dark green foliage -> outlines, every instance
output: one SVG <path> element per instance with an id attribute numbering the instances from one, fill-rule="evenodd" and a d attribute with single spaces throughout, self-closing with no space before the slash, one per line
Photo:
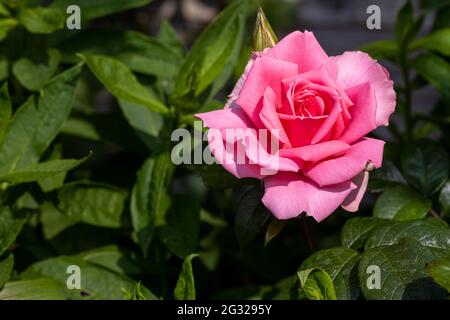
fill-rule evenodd
<path id="1" fill-rule="evenodd" d="M 171 159 L 172 148 L 171 133 L 178 128 L 186 128 L 192 132 L 195 113 L 222 108 L 225 100 L 248 60 L 253 45 L 249 42 L 257 8 L 252 0 L 233 0 L 195 37 L 189 32 L 181 38 L 170 22 L 165 21 L 148 35 L 148 23 L 143 27 L 131 18 L 158 3 L 151 0 L 58 0 L 50 1 L 0 0 L 0 299 L 241 299 L 447 299 L 450 291 L 450 231 L 448 224 L 450 217 L 449 151 L 450 145 L 450 11 L 448 1 L 406 1 L 398 13 L 394 37 L 366 44 L 361 49 L 379 60 L 388 60 L 399 67 L 404 80 L 396 82 L 398 102 L 395 120 L 390 126 L 382 167 L 370 173 L 369 189 L 357 218 L 338 211 L 318 225 L 310 218 L 276 221 L 262 203 L 264 182 L 250 179 L 237 180 L 219 165 L 174 165 Z M 286 2 L 265 0 L 267 23 L 287 28 L 295 8 Z M 431 86 L 440 100 L 429 114 L 413 112 L 413 91 L 424 86 Z M 68 30 L 66 8 L 74 2 L 81 7 L 81 30 Z M 70 265 L 81 269 L 81 288 L 69 289 Z M 436 19 L 425 34 L 421 24 L 428 15 Z M 369 288 L 377 271 L 380 275 L 381 288 Z M 189 141 L 188 152 L 200 148 Z M 259 33 L 259 48 L 267 37 Z M 269 26 L 271 40 L 277 39 Z"/>

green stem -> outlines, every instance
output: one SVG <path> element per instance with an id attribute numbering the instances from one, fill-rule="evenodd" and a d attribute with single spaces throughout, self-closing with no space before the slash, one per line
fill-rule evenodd
<path id="1" fill-rule="evenodd" d="M 431 122 L 437 124 L 441 124 L 446 125 L 450 124 L 450 117 L 441 117 L 433 116 L 422 114 L 416 114 L 414 118 L 413 119 L 414 122 L 416 122 L 420 120 Z"/>
<path id="2" fill-rule="evenodd" d="M 443 220 L 442 219 L 441 215 L 440 215 L 435 211 L 431 208 L 428 213 L 433 217 L 437 219 Z"/>
<path id="3" fill-rule="evenodd" d="M 411 141 L 412 137 L 413 124 L 412 113 L 412 89 L 409 71 L 407 63 L 407 55 L 405 50 L 401 50 L 400 57 L 400 63 L 404 84 L 404 105 L 405 109 L 404 114 L 405 128 L 406 134 L 405 136 L 407 141 Z"/>
<path id="4" fill-rule="evenodd" d="M 300 231 L 303 237 L 308 249 L 309 253 L 311 254 L 315 252 L 315 247 L 312 238 L 311 238 L 307 224 L 306 216 L 307 215 L 303 214 L 299 217 L 299 225 Z"/>

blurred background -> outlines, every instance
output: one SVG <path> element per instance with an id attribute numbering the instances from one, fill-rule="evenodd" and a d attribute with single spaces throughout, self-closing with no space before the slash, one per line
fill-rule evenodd
<path id="1" fill-rule="evenodd" d="M 330 55 L 338 55 L 346 51 L 356 50 L 371 41 L 395 39 L 395 18 L 400 7 L 404 4 L 403 0 L 376 1 L 372 0 L 263 0 L 259 1 L 279 38 L 295 30 L 306 30 L 313 31 L 324 49 Z M 100 26 L 121 26 L 138 30 L 153 36 L 157 35 L 160 26 L 163 21 L 170 21 L 185 44 L 191 45 L 202 30 L 230 1 L 226 0 L 156 0 L 146 7 L 125 12 L 96 22 Z M 439 98 L 434 89 L 428 86 L 415 91 L 413 98 L 413 110 L 428 113 Z M 366 20 L 371 15 L 365 12 L 370 5 L 378 5 L 381 10 L 381 29 L 369 30 L 366 26 Z M 395 83 L 401 83 L 401 73 L 396 65 L 387 61 L 383 61 L 383 65 L 388 69 Z M 427 34 L 432 27 L 433 14 L 427 16 L 420 34 Z M 403 126 L 401 119 L 395 114 L 392 119 L 402 130 Z M 377 133 L 388 139 L 390 134 L 382 127 Z M 255 20 L 249 19 L 249 30 L 251 30 L 251 22 Z"/>

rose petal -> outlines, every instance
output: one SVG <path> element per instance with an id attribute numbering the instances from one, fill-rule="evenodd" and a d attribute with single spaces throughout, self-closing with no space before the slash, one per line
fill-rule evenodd
<path id="1" fill-rule="evenodd" d="M 347 93 L 354 103 L 354 104 L 350 109 L 351 119 L 348 124 L 346 129 L 340 138 L 342 140 L 348 143 L 351 143 L 363 137 L 377 127 L 376 120 L 376 116 L 377 104 L 374 90 L 374 86 L 367 82 L 366 83 L 347 89 Z"/>
<path id="2" fill-rule="evenodd" d="M 356 186 L 350 181 L 331 186 L 324 187 L 320 187 L 311 180 L 301 174 L 281 172 L 274 176 L 268 177 L 264 180 L 265 184 L 265 192 L 262 201 L 267 208 L 279 219 L 287 219 L 294 218 L 303 212 L 305 212 L 319 222 L 323 220 L 339 207 L 339 206 Z"/>
<path id="3" fill-rule="evenodd" d="M 236 142 L 238 147 L 236 151 L 237 155 L 237 159 L 241 159 L 245 155 L 251 162 L 249 163 L 257 164 L 262 168 L 267 169 L 263 175 L 271 175 L 276 173 L 279 171 L 285 171 L 296 172 L 300 170 L 302 163 L 299 163 L 291 159 L 280 157 L 278 152 L 279 148 L 278 141 L 272 138 L 268 131 L 265 132 L 261 130 L 249 129 L 243 131 L 228 129 L 222 132 L 224 140 L 229 144 L 233 144 L 233 146 Z"/>
<path id="4" fill-rule="evenodd" d="M 393 86 L 393 82 L 389 78 L 389 74 L 385 68 L 384 68 L 368 55 L 365 53 L 357 51 L 353 52 L 346 52 L 339 56 L 331 57 L 339 67 L 338 79 L 337 82 L 345 89 L 347 89 L 368 82 L 374 86 L 375 94 L 377 103 L 376 122 L 378 126 L 382 125 L 387 126 L 389 121 L 389 117 L 394 111 L 396 103 L 396 95 Z"/>
<path id="5" fill-rule="evenodd" d="M 369 138 L 363 138 L 354 143 L 346 152 L 345 154 L 339 157 L 322 161 L 315 164 L 305 164 L 302 170 L 304 174 L 321 186 L 331 185 L 347 181 L 352 179 L 357 175 L 364 170 L 368 161 L 371 161 L 376 168 L 380 167 L 382 162 L 383 150 L 385 141 Z"/>
<path id="6" fill-rule="evenodd" d="M 343 152 L 349 149 L 350 145 L 342 141 L 336 140 L 329 141 L 313 145 L 310 145 L 296 148 L 288 149 L 280 149 L 280 156 L 285 157 L 297 157 L 303 160 L 303 161 L 314 162 L 320 161 L 327 158 Z"/>
<path id="7" fill-rule="evenodd" d="M 243 73 L 237 82 L 231 93 L 228 97 L 228 100 L 224 108 L 229 108 L 234 107 L 236 106 L 235 102 L 238 98 L 241 91 L 247 78 L 248 74 L 250 71 L 256 58 L 261 57 L 261 53 L 260 52 L 256 52 L 251 55 L 251 56 L 249 60 Z"/>
<path id="8" fill-rule="evenodd" d="M 256 126 L 262 127 L 263 125 L 259 117 L 262 107 L 261 99 L 267 87 L 271 87 L 274 92 L 277 99 L 281 101 L 281 82 L 283 79 L 291 77 L 297 73 L 297 66 L 288 62 L 266 57 L 264 56 L 255 60 L 238 98 L 236 102 L 247 114 Z"/>
<path id="9" fill-rule="evenodd" d="M 311 143 L 312 139 L 319 128 L 323 125 L 326 120 L 328 116 L 324 116 L 307 118 L 300 117 L 291 115 L 279 114 L 279 117 L 288 137 L 289 137 L 292 147 L 298 147 L 312 144 Z"/>
<path id="10" fill-rule="evenodd" d="M 265 127 L 280 141 L 285 144 L 285 147 L 290 147 L 290 143 L 285 131 L 283 127 L 276 111 L 276 97 L 274 92 L 269 86 L 264 93 L 264 97 L 263 106 L 260 114 L 260 118 Z"/>
<path id="11" fill-rule="evenodd" d="M 229 108 L 227 109 L 222 109 L 194 115 L 199 119 L 203 120 L 205 127 L 210 128 L 220 129 L 231 128 L 241 128 L 243 129 L 255 127 L 251 121 L 242 109 L 238 108 Z"/>
<path id="12" fill-rule="evenodd" d="M 318 129 L 315 134 L 312 138 L 311 143 L 314 144 L 320 142 L 329 134 L 339 117 L 342 113 L 342 109 L 340 104 L 337 100 L 333 107 L 328 116 L 321 126 Z"/>
<path id="13" fill-rule="evenodd" d="M 344 113 L 342 112 L 338 117 L 334 125 L 332 130 L 328 136 L 327 134 L 326 140 L 335 140 L 342 136 L 342 135 L 346 129 L 346 123 L 344 119 Z"/>
<path id="14" fill-rule="evenodd" d="M 316 69 L 326 63 L 328 59 L 327 55 L 320 45 L 312 32 L 307 31 L 303 32 L 295 31 L 285 37 L 274 47 L 268 51 L 267 56 L 292 63 L 297 64 L 297 73 L 301 73 Z"/>
<path id="15" fill-rule="evenodd" d="M 369 172 L 365 170 L 358 175 L 351 181 L 358 187 L 353 190 L 347 197 L 342 204 L 342 208 L 347 211 L 352 212 L 357 212 L 359 208 L 360 203 L 364 195 L 367 188 L 369 177 Z"/>
<path id="16" fill-rule="evenodd" d="M 324 115 L 325 107 L 325 101 L 327 101 L 327 104 L 334 104 L 339 97 L 336 89 L 331 86 L 328 86 L 312 82 L 308 79 L 302 75 L 282 80 L 282 87 L 284 92 L 286 92 L 286 97 L 284 101 L 283 107 L 278 109 L 278 112 L 288 114 L 302 116 L 301 114 L 296 114 L 295 107 L 294 96 L 296 92 L 300 91 L 305 88 L 308 90 L 314 91 L 317 93 L 317 97 L 321 99 L 324 104 L 319 113 L 311 116 L 320 116 Z M 347 98 L 349 102 L 351 101 Z"/>
<path id="17" fill-rule="evenodd" d="M 245 157 L 243 163 L 239 163 L 238 159 L 235 152 L 234 153 L 235 148 L 226 148 L 226 144 L 223 140 L 223 137 L 221 131 L 216 129 L 213 129 L 208 131 L 208 138 L 209 148 L 213 156 L 217 159 L 218 163 L 222 165 L 226 170 L 238 178 L 254 178 L 261 179 L 262 177 L 260 173 L 261 168 L 255 164 L 251 164 L 249 159 Z"/>

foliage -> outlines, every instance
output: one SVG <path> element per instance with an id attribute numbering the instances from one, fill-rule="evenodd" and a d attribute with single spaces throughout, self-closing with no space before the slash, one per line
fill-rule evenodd
<path id="1" fill-rule="evenodd" d="M 151 0 L 117 1 L 78 1 L 82 14 L 82 30 L 76 31 L 65 30 L 66 8 L 72 1 L 61 0 L 47 1 L 0 1 L 0 299 L 236 299 L 446 299 L 449 293 L 450 230 L 447 223 L 450 218 L 449 154 L 450 146 L 450 44 L 449 5 L 438 5 L 441 1 L 423 1 L 416 9 L 408 0 L 398 14 L 395 39 L 371 43 L 361 48 L 377 59 L 387 61 L 401 70 L 403 81 L 396 86 L 398 100 L 397 115 L 405 130 L 394 121 L 390 126 L 383 167 L 371 173 L 369 188 L 372 192 L 355 218 L 338 211 L 320 225 L 309 219 L 283 222 L 273 219 L 261 202 L 262 192 L 259 181 L 234 179 L 219 166 L 184 165 L 175 167 L 170 160 L 171 149 L 170 134 L 178 127 L 192 129 L 192 115 L 200 111 L 223 108 L 224 98 L 242 72 L 250 52 L 252 30 L 248 28 L 256 19 L 257 8 L 251 0 L 233 0 L 201 33 L 192 44 L 182 42 L 168 21 L 162 24 L 158 35 L 151 37 L 138 30 L 119 29 L 96 21 L 104 16 L 113 19 L 125 11 L 146 6 Z M 413 91 L 426 86 L 434 87 L 440 99 L 429 114 L 413 112 Z M 268 27 L 267 33 L 256 30 L 257 48 L 270 45 L 277 38 L 269 24 L 271 14 L 268 10 L 267 19 L 260 15 L 257 25 Z M 66 289 L 67 268 L 75 264 L 82 269 L 81 289 Z M 368 288 L 373 264 L 380 268 L 381 287 Z M 425 16 L 436 17 L 430 33 L 420 32 Z"/>

